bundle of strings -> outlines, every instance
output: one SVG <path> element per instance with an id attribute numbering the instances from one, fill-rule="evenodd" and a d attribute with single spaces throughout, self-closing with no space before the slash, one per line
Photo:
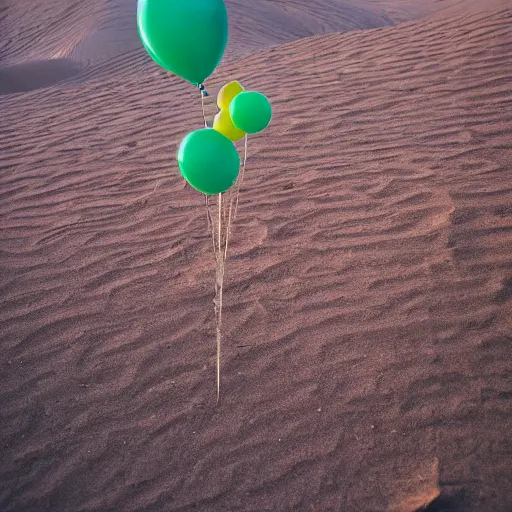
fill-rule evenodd
<path id="1" fill-rule="evenodd" d="M 208 225 L 212 235 L 212 241 L 216 264 L 215 295 L 214 303 L 215 309 L 216 337 L 216 378 L 217 404 L 220 398 L 220 360 L 221 356 L 223 289 L 229 239 L 232 225 L 238 209 L 240 189 L 244 178 L 246 166 L 248 145 L 248 138 L 245 134 L 244 143 L 244 156 L 242 166 L 236 182 L 228 191 L 217 195 L 217 205 L 211 203 L 209 195 L 205 195 L 205 202 Z M 208 127 L 205 111 L 204 96 L 204 89 L 200 89 L 201 94 L 202 112 L 205 127 Z"/>

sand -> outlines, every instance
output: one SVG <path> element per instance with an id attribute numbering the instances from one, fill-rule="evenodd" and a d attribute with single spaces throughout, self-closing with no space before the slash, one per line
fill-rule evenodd
<path id="1" fill-rule="evenodd" d="M 201 196 L 185 185 L 175 165 L 175 149 L 184 135 L 202 125 L 199 91 L 158 68 L 141 49 L 135 29 L 135 1 L 5 1 L 0 9 L 0 290 L 0 511 L 5 512 L 177 511 L 278 512 L 412 512 L 440 495 L 429 510 L 511 512 L 512 504 L 512 6 L 508 0 L 423 2 L 405 1 L 228 2 L 232 28 L 228 56 L 206 85 L 211 94 L 208 115 L 214 114 L 213 95 L 231 78 L 268 95 L 274 106 L 274 120 L 265 132 L 250 138 L 248 169 L 231 243 L 225 288 L 221 403 L 215 404 L 214 262 Z"/>

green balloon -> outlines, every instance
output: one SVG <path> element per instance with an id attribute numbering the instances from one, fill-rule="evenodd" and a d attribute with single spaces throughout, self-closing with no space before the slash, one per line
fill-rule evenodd
<path id="1" fill-rule="evenodd" d="M 177 153 L 178 164 L 181 174 L 192 187 L 201 192 L 208 195 L 218 194 L 224 192 L 234 184 L 239 174 L 240 162 L 240 157 L 233 143 L 226 137 L 212 128 L 204 128 L 190 133 L 182 140 Z"/>
<path id="2" fill-rule="evenodd" d="M 195 85 L 201 84 L 216 68 L 223 56 L 228 41 L 228 20 L 226 8 L 223 0 L 138 0 L 137 9 L 137 24 L 140 37 L 145 48 L 154 61 L 167 70 L 181 77 Z"/>
<path id="3" fill-rule="evenodd" d="M 141 40 L 145 49 L 150 56 L 156 63 L 162 67 L 165 67 L 158 57 L 154 54 L 151 48 L 146 44 L 142 34 L 141 31 L 141 26 L 139 18 L 140 16 L 141 11 L 141 7 L 143 3 L 143 0 L 139 0 L 137 4 L 137 26 L 139 37 Z"/>
<path id="4" fill-rule="evenodd" d="M 272 117 L 272 107 L 267 97 L 259 92 L 253 92 L 245 91 L 237 95 L 230 104 L 229 109 L 230 115 L 234 125 L 238 128 L 250 134 L 258 133 L 267 127 Z"/>

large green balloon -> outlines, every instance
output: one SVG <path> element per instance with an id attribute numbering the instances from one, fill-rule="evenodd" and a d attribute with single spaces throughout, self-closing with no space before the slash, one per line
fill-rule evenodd
<path id="1" fill-rule="evenodd" d="M 145 49 L 152 59 L 158 64 L 162 67 L 164 67 L 163 63 L 160 60 L 153 52 L 151 48 L 147 45 L 144 39 L 143 35 L 141 31 L 141 27 L 140 18 L 143 4 L 145 4 L 145 0 L 138 0 L 137 5 L 137 26 L 139 37 L 141 40 Z"/>
<path id="2" fill-rule="evenodd" d="M 253 92 L 245 91 L 235 96 L 230 104 L 229 109 L 232 122 L 238 128 L 250 134 L 253 134 L 261 131 L 267 127 L 272 117 L 272 108 L 270 103 L 266 96 L 258 92 Z"/>
<path id="3" fill-rule="evenodd" d="M 154 61 L 169 71 L 189 81 L 194 85 L 201 84 L 214 70 L 222 59 L 228 38 L 228 20 L 226 8 L 223 0 L 138 0 L 137 11 L 137 23 L 140 37 L 145 48 Z"/>
<path id="4" fill-rule="evenodd" d="M 181 174 L 192 187 L 207 195 L 211 195 L 224 192 L 234 184 L 239 174 L 240 162 L 239 155 L 233 143 L 226 137 L 219 132 L 211 128 L 205 128 L 190 133 L 182 140 L 177 153 L 177 159 Z"/>

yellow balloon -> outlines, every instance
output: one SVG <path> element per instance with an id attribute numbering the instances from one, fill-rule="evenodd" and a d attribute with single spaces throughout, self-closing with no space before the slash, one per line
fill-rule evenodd
<path id="1" fill-rule="evenodd" d="M 247 133 L 235 127 L 232 121 L 228 110 L 222 110 L 215 116 L 213 124 L 213 129 L 214 129 L 222 134 L 230 140 L 234 142 L 243 138 Z"/>
<path id="2" fill-rule="evenodd" d="M 231 102 L 235 96 L 244 91 L 244 89 L 238 81 L 232 81 L 221 88 L 218 94 L 217 100 L 217 104 L 220 110 L 228 110 Z"/>

